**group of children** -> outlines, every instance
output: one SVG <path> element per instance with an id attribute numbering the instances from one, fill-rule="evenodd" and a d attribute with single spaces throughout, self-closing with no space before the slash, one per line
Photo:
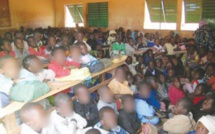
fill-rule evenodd
<path id="1" fill-rule="evenodd" d="M 39 28 L 32 31 L 31 29 L 16 31 L 13 39 L 11 33 L 7 32 L 0 42 L 1 49 L 0 56 L 0 98 L 0 108 L 4 107 L 10 103 L 10 99 L 16 100 L 20 94 L 13 95 L 17 88 L 21 91 L 32 92 L 23 89 L 30 87 L 25 85 L 34 83 L 34 87 L 40 87 L 40 89 L 35 89 L 34 93 L 42 95 L 47 93 L 49 89 L 47 85 L 54 84 L 59 87 L 65 83 L 55 83 L 55 79 L 67 77 L 71 75 L 71 69 L 83 68 L 87 67 L 91 73 L 98 72 L 105 68 L 104 63 L 99 60 L 105 58 L 114 58 L 123 55 L 127 55 L 124 65 L 116 68 L 112 79 L 108 85 L 100 88 L 94 93 L 90 93 L 86 85 L 80 84 L 72 88 L 72 95 L 67 93 L 60 93 L 54 96 L 54 102 L 55 110 L 48 113 L 47 109 L 52 107 L 48 99 L 43 100 L 36 103 L 31 102 L 24 105 L 19 113 L 21 119 L 23 123 L 21 133 L 26 134 L 32 133 L 59 134 L 128 134 L 142 133 L 149 134 L 159 133 L 190 134 L 215 134 L 215 62 L 215 52 L 202 47 L 198 48 L 194 39 L 181 39 L 179 35 L 171 31 L 165 38 L 158 31 L 154 34 L 128 30 L 125 32 L 123 28 L 103 32 L 99 28 L 90 33 L 85 29 L 79 29 L 74 31 L 66 29 L 52 28 L 46 29 Z M 101 48 L 109 46 L 109 54 L 105 54 Z M 43 69 L 43 63 L 48 63 L 48 69 Z M 184 51 L 184 53 L 175 54 L 178 51 Z M 26 102 L 35 98 L 27 98 Z M 97 52 L 91 55 L 92 50 Z"/>

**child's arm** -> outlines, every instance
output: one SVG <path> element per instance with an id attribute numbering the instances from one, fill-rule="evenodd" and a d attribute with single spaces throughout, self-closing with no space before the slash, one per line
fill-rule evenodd
<path id="1" fill-rule="evenodd" d="M 86 115 L 87 120 L 94 120 L 100 117 L 98 117 L 98 112 L 97 105 L 96 104 L 92 104 L 92 106 L 90 110 L 91 110 L 89 114 Z"/>

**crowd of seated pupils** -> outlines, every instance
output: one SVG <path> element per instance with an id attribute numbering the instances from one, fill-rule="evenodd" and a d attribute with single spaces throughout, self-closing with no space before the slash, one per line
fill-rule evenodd
<path id="1" fill-rule="evenodd" d="M 21 81 L 26 81 L 37 80 L 44 83 L 48 83 L 62 77 L 70 75 L 70 70 L 76 68 L 81 68 L 83 63 L 87 65 L 104 58 L 111 58 L 123 55 L 128 56 L 123 65 L 116 68 L 112 79 L 108 85 L 100 88 L 95 93 L 90 93 L 89 88 L 83 84 L 79 84 L 72 88 L 71 91 L 75 99 L 71 100 L 71 94 L 67 93 L 60 93 L 54 96 L 54 103 L 55 109 L 48 117 L 46 104 L 51 105 L 46 98 L 45 103 L 41 101 L 37 103 L 30 102 L 24 105 L 19 112 L 22 123 L 21 134 L 110 134 L 133 134 L 137 133 L 152 134 L 173 134 L 215 134 L 215 52 L 203 47 L 198 48 L 194 39 L 181 38 L 176 32 L 170 31 L 168 35 L 164 36 L 159 33 L 145 33 L 135 30 L 133 31 L 129 29 L 126 32 L 121 26 L 119 29 L 103 32 L 99 28 L 92 31 L 84 28 L 74 29 L 48 27 L 47 29 L 39 28 L 34 30 L 29 28 L 25 30 L 22 26 L 19 31 L 12 32 L 6 32 L 0 40 L 0 46 L 1 50 L 0 55 L 0 109 L 6 107 L 10 102 L 11 88 Z M 105 54 L 103 48 L 110 47 L 109 54 Z M 43 69 L 43 63 L 49 63 L 48 69 Z M 175 54 L 176 51 L 184 51 L 184 53 Z M 91 55 L 92 51 L 96 52 Z"/>

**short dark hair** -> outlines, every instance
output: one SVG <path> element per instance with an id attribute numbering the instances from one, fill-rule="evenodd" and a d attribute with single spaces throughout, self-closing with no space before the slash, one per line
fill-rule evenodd
<path id="1" fill-rule="evenodd" d="M 49 35 L 51 36 L 48 36 L 47 42 L 52 38 L 56 39 L 57 38 L 53 35 Z"/>
<path id="2" fill-rule="evenodd" d="M 98 130 L 93 128 L 89 130 L 84 134 L 100 134 L 102 133 Z"/>
<path id="3" fill-rule="evenodd" d="M 205 83 L 201 83 L 196 86 L 200 86 L 202 91 L 202 93 L 207 94 L 207 93 L 209 90 L 209 86 Z"/>
<path id="4" fill-rule="evenodd" d="M 3 47 L 5 42 L 9 42 L 10 44 L 11 41 L 5 38 L 1 38 L 0 41 L 0 48 L 2 45 Z"/>
<path id="5" fill-rule="evenodd" d="M 201 68 L 199 68 L 194 71 L 199 74 L 199 79 L 203 79 L 203 78 L 205 74 L 205 70 Z"/>
<path id="6" fill-rule="evenodd" d="M 75 86 L 74 85 L 73 90 L 75 95 L 77 95 L 79 89 L 85 87 L 83 88 L 88 88 L 83 84 L 79 84 Z"/>
<path id="7" fill-rule="evenodd" d="M 17 37 L 14 39 L 14 44 L 16 44 L 17 40 L 23 40 L 21 38 Z"/>
<path id="8" fill-rule="evenodd" d="M 149 84 L 145 81 L 141 81 L 137 83 L 137 91 L 140 91 L 144 85 L 150 86 L 150 84 Z"/>
<path id="9" fill-rule="evenodd" d="M 62 50 L 60 51 L 65 51 L 65 48 L 62 46 L 58 47 L 54 47 L 52 51 L 51 52 L 52 57 L 57 51 Z"/>
<path id="10" fill-rule="evenodd" d="M 128 100 L 134 100 L 134 97 L 130 94 L 126 94 L 121 97 L 122 104 L 123 104 Z"/>
<path id="11" fill-rule="evenodd" d="M 29 39 L 34 39 L 34 37 L 33 36 L 29 36 L 29 38 L 28 36 L 26 40 L 27 42 L 29 46 Z"/>
<path id="12" fill-rule="evenodd" d="M 194 104 L 193 103 L 192 99 L 187 97 L 183 97 L 185 98 L 181 98 L 178 103 L 181 102 L 183 102 L 183 108 L 187 110 L 187 112 L 190 112 L 192 109 Z"/>
<path id="13" fill-rule="evenodd" d="M 22 64 L 25 69 L 28 70 L 29 67 L 31 63 L 32 58 L 33 59 L 40 59 L 35 55 L 30 55 L 26 56 L 23 60 Z"/>
<path id="14" fill-rule="evenodd" d="M 123 70 L 124 71 L 123 67 L 121 66 L 117 67 L 115 70 L 115 75 L 119 70 Z"/>
<path id="15" fill-rule="evenodd" d="M 54 101 L 55 107 L 59 107 L 62 102 L 70 101 L 71 100 L 68 94 L 63 93 L 59 93 L 61 94 L 57 94 L 54 98 Z"/>
<path id="16" fill-rule="evenodd" d="M 99 117 L 101 121 L 103 119 L 105 111 L 106 112 L 111 112 L 115 113 L 113 109 L 110 107 L 106 106 L 102 108 L 101 108 L 99 112 Z"/>

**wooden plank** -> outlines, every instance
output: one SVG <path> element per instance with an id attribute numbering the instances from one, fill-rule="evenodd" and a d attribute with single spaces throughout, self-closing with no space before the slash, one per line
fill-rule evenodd
<path id="1" fill-rule="evenodd" d="M 33 102 L 37 102 L 53 95 L 65 90 L 82 82 L 86 80 L 78 80 L 76 81 L 70 81 L 66 82 L 66 84 L 56 89 L 56 87 L 51 85 L 51 90 L 46 94 L 40 97 L 33 101 Z M 5 116 L 9 114 L 11 114 L 19 110 L 25 103 L 21 102 L 19 102 L 13 101 L 15 102 L 11 102 L 11 104 L 10 104 L 4 108 L 0 110 L 0 118 Z M 97 73 L 92 74 L 91 76 L 92 78 L 98 76 L 102 74 L 110 71 L 123 64 L 124 64 L 124 61 L 122 61 L 122 62 L 114 64 L 111 64 L 113 65 Z"/>
<path id="2" fill-rule="evenodd" d="M 95 91 L 103 86 L 108 85 L 106 84 L 110 84 L 108 83 L 114 78 L 109 78 L 111 79 L 106 80 L 103 82 L 89 89 L 91 91 L 89 92 L 94 92 Z"/>

